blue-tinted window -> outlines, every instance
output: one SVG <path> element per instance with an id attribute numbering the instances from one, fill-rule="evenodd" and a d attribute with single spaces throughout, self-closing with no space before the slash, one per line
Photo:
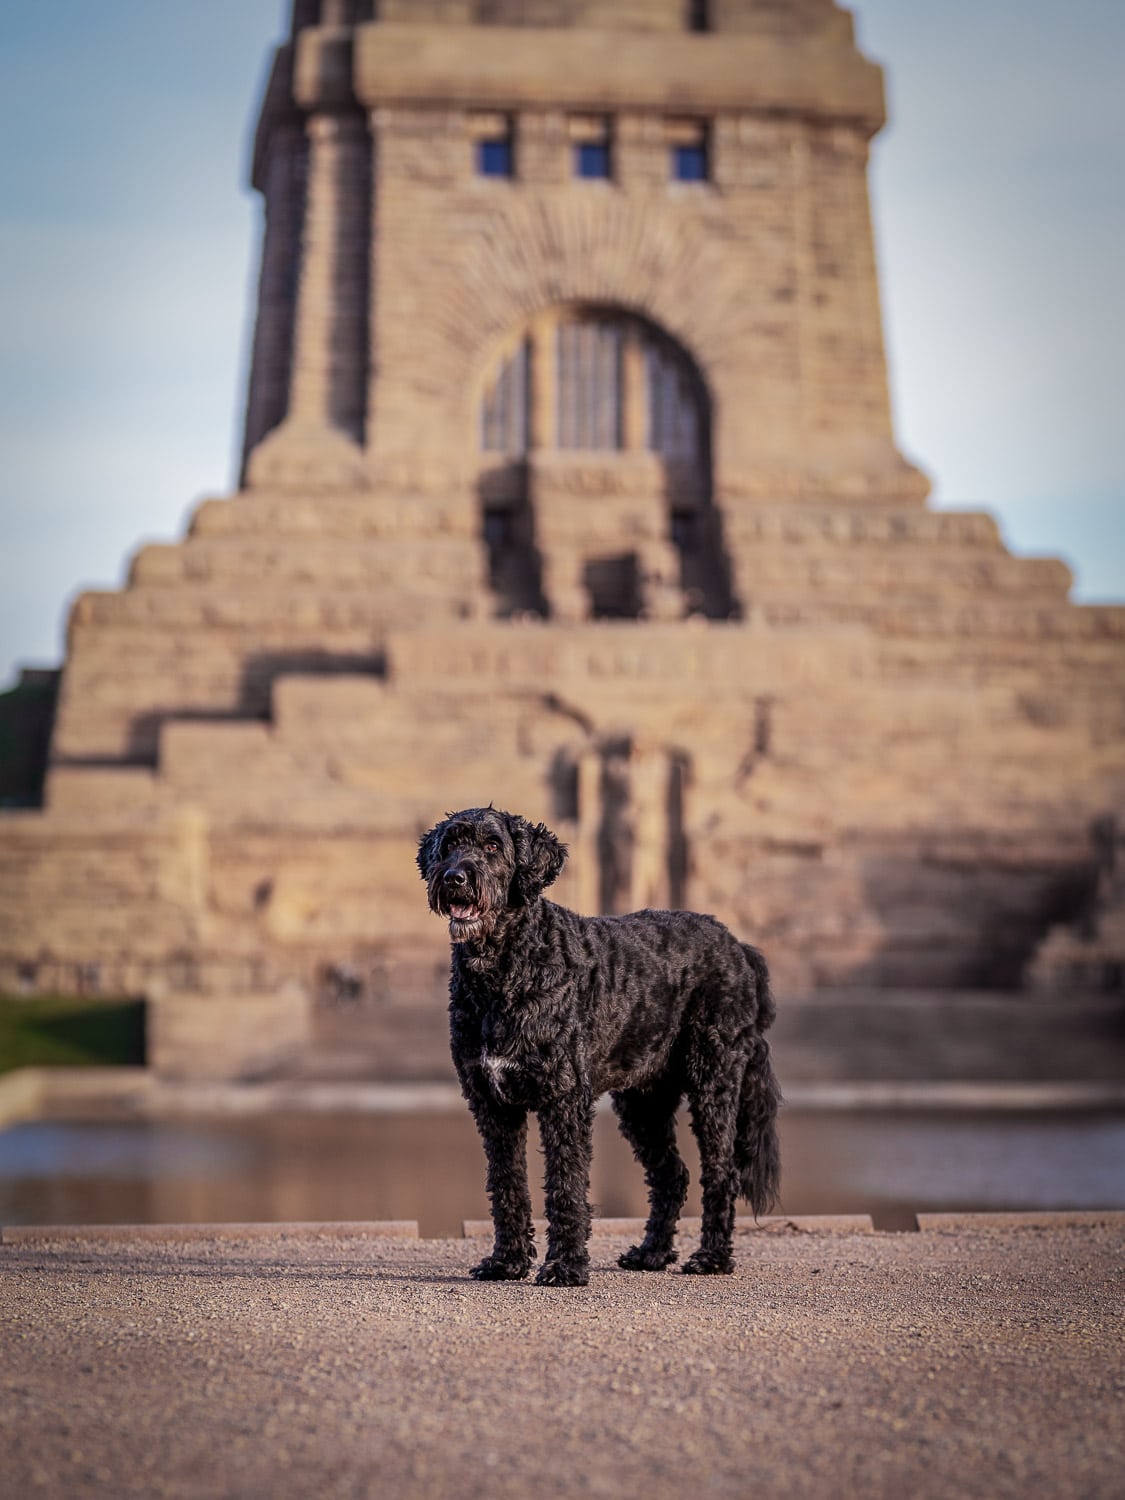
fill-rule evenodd
<path id="1" fill-rule="evenodd" d="M 610 154 L 608 142 L 582 142 L 575 147 L 575 172 L 578 177 L 589 179 L 604 179 L 610 177 Z"/>
<path id="2" fill-rule="evenodd" d="M 699 182 L 706 181 L 708 177 L 707 153 L 705 143 L 677 145 L 672 148 L 672 175 L 675 180 L 683 182 Z"/>
<path id="3" fill-rule="evenodd" d="M 480 175 L 496 177 L 511 177 L 513 173 L 513 156 L 511 138 L 507 136 L 480 140 L 477 144 L 477 170 Z"/>

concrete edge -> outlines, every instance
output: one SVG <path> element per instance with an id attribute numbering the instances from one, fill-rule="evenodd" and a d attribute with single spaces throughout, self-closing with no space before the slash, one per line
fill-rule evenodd
<path id="1" fill-rule="evenodd" d="M 420 1240 L 418 1221 L 374 1221 L 112 1225 L 0 1226 L 0 1246 L 55 1243 L 106 1245 L 134 1242 L 181 1243 L 197 1240 L 241 1241 L 270 1240 Z M 916 1218 L 921 1233 L 948 1234 L 985 1230 L 1011 1231 L 1110 1228 L 1125 1231 L 1125 1210 L 1086 1211 L 919 1213 Z M 758 1221 L 748 1218 L 736 1222 L 735 1233 L 739 1238 L 757 1234 L 875 1234 L 871 1215 L 771 1216 Z M 644 1220 L 637 1218 L 595 1218 L 592 1227 L 593 1237 L 638 1237 L 643 1234 Z M 490 1220 L 465 1220 L 461 1237 L 468 1239 L 491 1238 L 492 1225 Z M 698 1234 L 702 1223 L 697 1217 L 680 1220 L 681 1233 Z M 534 1221 L 540 1235 L 546 1230 L 545 1221 Z"/>
<path id="2" fill-rule="evenodd" d="M 28 1068 L 0 1076 L 0 1128 L 31 1120 L 89 1118 L 169 1118 L 198 1114 L 245 1117 L 283 1111 L 317 1113 L 394 1113 L 458 1111 L 466 1107 L 455 1082 L 382 1083 L 340 1082 L 292 1079 L 255 1082 L 175 1081 L 159 1078 L 149 1068 Z M 915 1081 L 893 1082 L 859 1080 L 846 1082 L 792 1082 L 784 1088 L 786 1108 L 797 1112 L 866 1110 L 1091 1111 L 1125 1109 L 1125 1081 Z M 598 1107 L 609 1109 L 608 1097 Z"/>
<path id="3" fill-rule="evenodd" d="M 867 1214 L 852 1215 L 768 1216 L 756 1221 L 749 1217 L 736 1219 L 735 1236 L 761 1233 L 853 1233 L 870 1234 L 875 1232 L 871 1216 Z M 643 1237 L 646 1221 L 641 1218 L 606 1218 L 594 1217 L 590 1233 L 595 1237 Z M 462 1238 L 492 1238 L 493 1226 L 489 1219 L 462 1221 Z M 696 1234 L 701 1233 L 701 1219 L 696 1216 L 679 1219 L 678 1228 L 679 1233 Z M 546 1236 L 547 1221 L 537 1219 L 532 1222 L 538 1235 Z"/>
<path id="4" fill-rule="evenodd" d="M 420 1239 L 418 1221 L 342 1221 L 338 1222 L 288 1222 L 112 1225 L 48 1225 L 0 1226 L 0 1246 L 64 1241 L 76 1244 L 114 1244 L 134 1241 L 157 1242 L 181 1242 L 195 1239 L 242 1241 L 273 1239 Z M 734 1234 L 774 1233 L 871 1234 L 875 1232 L 870 1214 L 809 1216 L 771 1216 L 758 1221 L 749 1218 L 737 1220 Z M 592 1222 L 593 1237 L 643 1237 L 645 1221 L 640 1218 L 594 1218 Z M 463 1220 L 462 1239 L 492 1238 L 493 1229 L 491 1220 Z M 680 1219 L 680 1232 L 697 1235 L 702 1229 L 699 1217 Z M 547 1229 L 546 1220 L 534 1220 L 536 1231 L 543 1238 Z"/>
<path id="5" fill-rule="evenodd" d="M 782 1089 L 786 1108 L 811 1111 L 856 1110 L 1016 1111 L 1113 1110 L 1125 1108 L 1125 1081 L 962 1081 L 923 1080 L 915 1081 L 796 1082 Z"/>
<path id="6" fill-rule="evenodd" d="M 78 1244 L 112 1244 L 136 1241 L 155 1242 L 179 1242 L 202 1239 L 226 1241 L 248 1241 L 270 1239 L 332 1240 L 337 1239 L 420 1239 L 417 1220 L 390 1221 L 184 1224 L 17 1226 L 0 1226 L 0 1246 L 61 1241 Z"/>
<path id="7" fill-rule="evenodd" d="M 997 1229 L 1006 1231 L 1015 1230 L 1110 1227 L 1125 1230 L 1125 1211 L 1113 1210 L 1086 1210 L 1082 1211 L 1027 1211 L 960 1213 L 917 1213 L 918 1231 L 925 1233 L 959 1233 L 966 1230 Z"/>
<path id="8" fill-rule="evenodd" d="M 278 1112 L 317 1113 L 394 1113 L 449 1111 L 466 1108 L 460 1089 L 456 1082 L 400 1083 L 335 1082 L 298 1079 L 273 1079 L 257 1081 L 202 1080 L 185 1081 L 162 1078 L 147 1068 L 39 1068 L 34 1118 L 62 1118 L 89 1115 L 100 1117 L 170 1118 L 202 1114 L 235 1117 L 250 1117 Z"/>

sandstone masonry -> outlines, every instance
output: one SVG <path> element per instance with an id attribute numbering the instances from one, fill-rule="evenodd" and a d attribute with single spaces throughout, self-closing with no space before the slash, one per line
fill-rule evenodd
<path id="1" fill-rule="evenodd" d="M 572 846 L 559 897 L 589 911 L 678 903 L 712 911 L 769 952 L 783 983 L 1006 984 L 1068 981 L 1059 932 L 1035 964 L 1044 934 L 1076 915 L 1100 875 L 1088 830 L 1120 809 L 1125 789 L 1125 609 L 1073 606 L 1063 563 L 1012 557 L 986 513 L 929 511 L 927 480 L 898 453 L 892 431 L 866 178 L 869 143 L 885 119 L 881 72 L 855 49 L 851 17 L 829 0 L 382 0 L 299 0 L 265 93 L 253 164 L 266 218 L 241 490 L 200 506 L 182 543 L 138 551 L 123 591 L 82 595 L 73 610 L 43 811 L 0 814 L 0 988 L 131 990 L 165 996 L 159 1062 L 170 1073 L 272 1066 L 303 1041 L 293 987 L 439 1005 L 446 946 L 412 867 L 416 835 L 450 807 L 494 801 L 551 822 Z M 278 1046 L 261 1045 L 275 994 Z"/>

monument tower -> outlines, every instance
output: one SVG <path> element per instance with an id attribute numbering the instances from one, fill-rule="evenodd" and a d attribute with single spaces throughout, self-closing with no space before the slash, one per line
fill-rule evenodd
<path id="1" fill-rule="evenodd" d="M 261 1016 L 288 979 L 312 991 L 344 973 L 366 992 L 438 1000 L 445 939 L 425 910 L 412 862 L 416 833 L 451 806 L 495 802 L 552 822 L 573 848 L 559 897 L 590 911 L 681 903 L 712 911 L 767 948 L 787 983 L 1019 984 L 1048 928 L 1068 915 L 1091 879 L 1087 826 L 1120 806 L 1125 780 L 1125 610 L 1073 606 L 1063 563 L 1010 556 L 986 513 L 928 510 L 928 481 L 897 451 L 890 408 L 867 183 L 868 147 L 885 120 L 881 71 L 856 49 L 851 15 L 829 0 L 302 0 L 275 55 L 255 140 L 253 178 L 266 210 L 240 490 L 198 508 L 184 542 L 140 549 L 123 591 L 83 595 L 74 606 L 43 811 L 4 817 L 0 850 L 0 982 L 40 988 L 76 982 L 165 994 L 167 1054 L 189 1070 L 214 996 Z"/>

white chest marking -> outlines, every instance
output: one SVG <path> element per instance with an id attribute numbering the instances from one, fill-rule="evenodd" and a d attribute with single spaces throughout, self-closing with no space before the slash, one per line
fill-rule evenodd
<path id="1" fill-rule="evenodd" d="M 515 1063 L 510 1058 L 488 1054 L 487 1050 L 483 1050 L 480 1061 L 482 1067 L 489 1076 L 492 1087 L 497 1097 L 503 1099 L 504 1095 L 503 1086 L 503 1075 L 505 1071 L 514 1067 Z"/>

